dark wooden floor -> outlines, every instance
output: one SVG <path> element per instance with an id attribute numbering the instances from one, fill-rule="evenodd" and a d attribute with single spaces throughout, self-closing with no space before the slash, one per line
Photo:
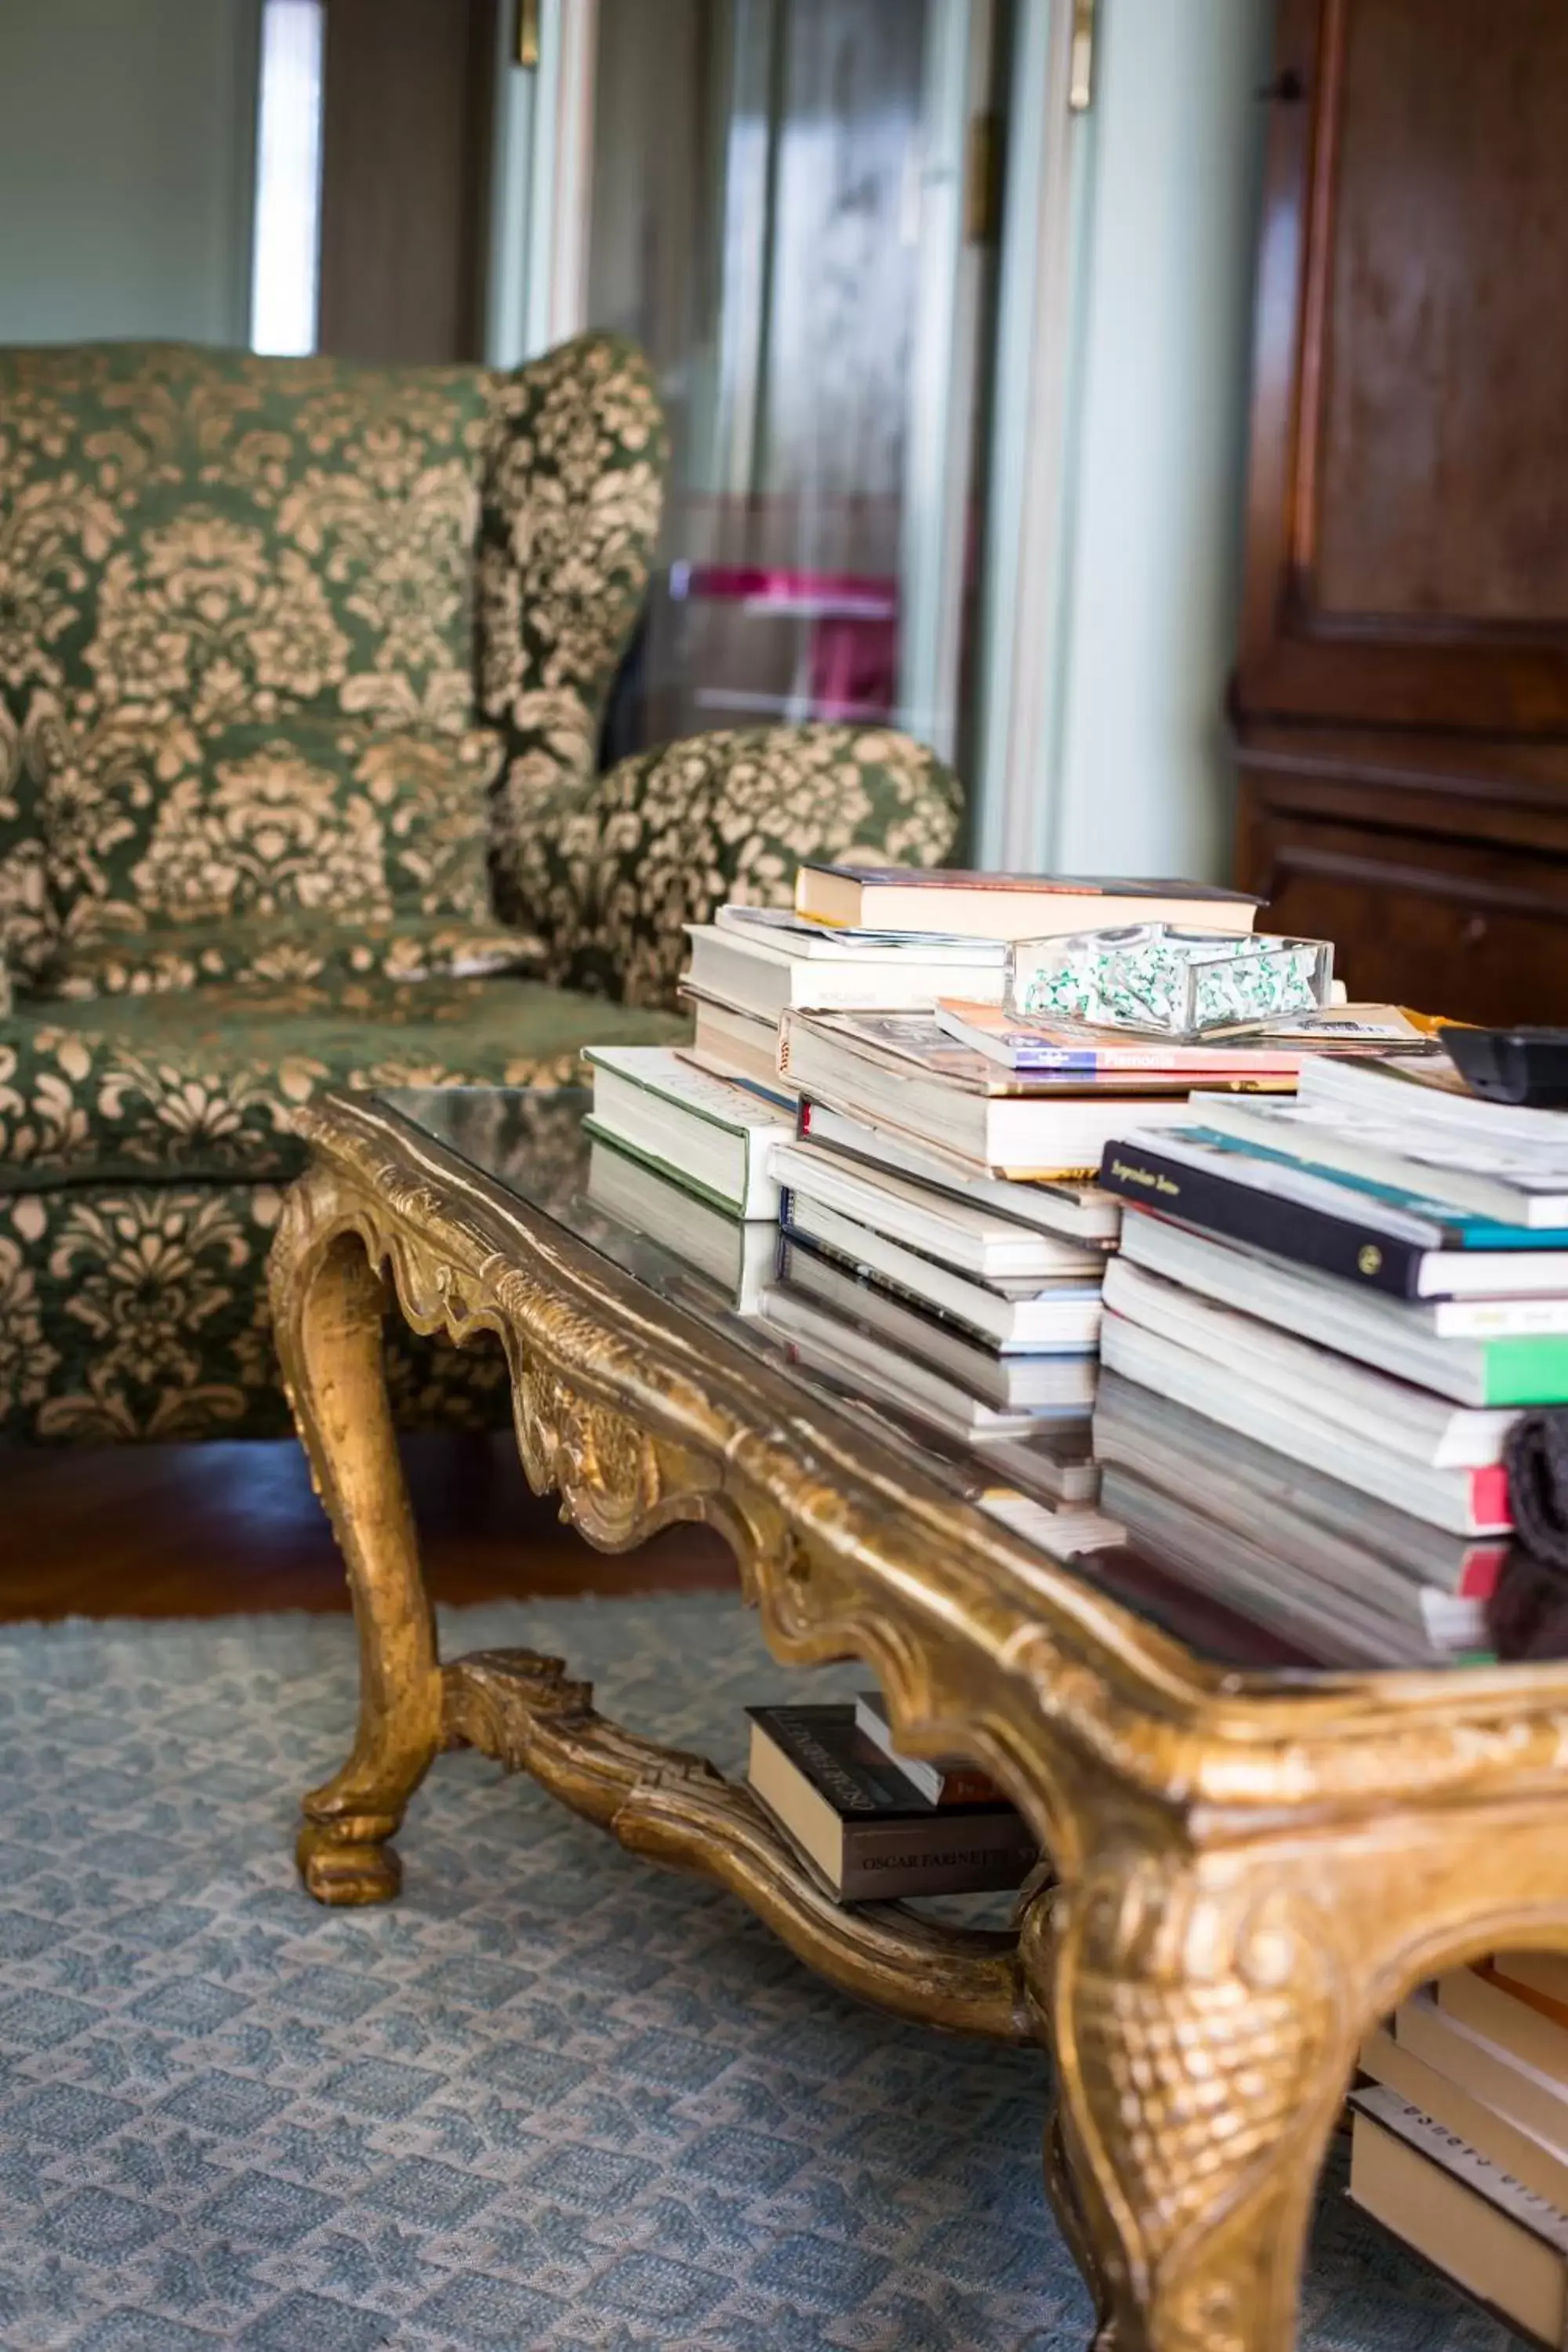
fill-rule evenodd
<path id="1" fill-rule="evenodd" d="M 334 1610 L 349 1605 L 341 1561 L 296 1443 L 291 1442 L 110 1448 L 0 1450 L 0 1621 L 121 1616 L 205 1616 L 286 1609 Z M 428 1585 L 436 1599 L 458 1603 L 516 1596 L 723 1588 L 734 1580 L 731 1555 L 703 1528 L 671 1528 L 635 1553 L 607 1558 L 558 1522 L 554 1502 L 531 1496 L 510 1441 L 441 1435 L 406 1440 L 405 1454 Z"/>

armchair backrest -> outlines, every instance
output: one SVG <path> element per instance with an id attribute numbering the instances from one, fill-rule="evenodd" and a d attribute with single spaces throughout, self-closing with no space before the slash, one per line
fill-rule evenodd
<path id="1" fill-rule="evenodd" d="M 163 870 L 141 839 L 148 806 L 177 790 L 199 796 L 223 732 L 362 726 L 460 738 L 487 724 L 505 763 L 493 816 L 524 811 L 542 770 L 591 772 L 604 701 L 642 595 L 658 515 L 665 440 L 658 397 L 640 356 L 613 338 L 585 337 L 507 375 L 475 368 L 372 368 L 164 344 L 113 343 L 0 351 L 0 953 L 10 870 L 37 899 L 37 841 L 42 838 L 52 908 L 66 916 L 79 900 L 134 926 L 139 877 Z M 49 736 L 70 738 L 70 757 L 50 756 Z"/>
<path id="2" fill-rule="evenodd" d="M 15 571 L 5 670 L 10 689 L 55 688 L 73 722 L 258 722 L 348 712 L 459 732 L 474 715 L 470 603 L 481 472 L 491 428 L 489 382 L 480 370 L 363 369 L 323 359 L 279 359 L 182 345 L 120 342 L 0 352 L 0 420 L 7 567 Z"/>
<path id="3" fill-rule="evenodd" d="M 592 780 L 608 693 L 641 605 L 658 530 L 668 446 L 664 416 L 648 363 L 636 347 L 617 338 L 588 335 L 495 382 L 496 431 L 486 477 L 479 563 L 478 631 L 480 714 L 504 730 L 505 763 L 496 799 L 492 874 L 500 912 L 512 920 L 537 924 L 548 909 L 524 880 L 521 848 L 536 816 L 548 808 L 556 822 L 570 804 L 573 785 Z"/>

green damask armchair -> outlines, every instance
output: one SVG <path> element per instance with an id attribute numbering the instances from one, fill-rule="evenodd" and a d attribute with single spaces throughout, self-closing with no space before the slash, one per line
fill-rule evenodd
<path id="1" fill-rule="evenodd" d="M 263 1265 L 282 1189 L 301 1165 L 290 1115 L 321 1087 L 396 1082 L 552 1084 L 572 1077 L 584 1044 L 674 1036 L 682 929 L 728 895 L 778 900 L 799 857 L 863 848 L 911 864 L 941 859 L 957 826 L 957 786 L 929 753 L 895 733 L 825 726 L 701 737 L 595 772 L 604 703 L 647 583 L 667 450 L 657 392 L 635 350 L 589 336 L 516 372 L 378 369 L 133 343 L 0 352 L 0 1438 L 68 1442 L 274 1433 L 288 1426 L 267 1319 Z M 496 1363 L 396 1337 L 394 1394 L 408 1422 L 496 1418 Z"/>

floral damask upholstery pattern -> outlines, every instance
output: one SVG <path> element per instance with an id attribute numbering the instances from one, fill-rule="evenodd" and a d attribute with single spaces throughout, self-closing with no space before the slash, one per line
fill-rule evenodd
<path id="1" fill-rule="evenodd" d="M 517 371 L 376 369 L 134 343 L 0 352 L 0 1435 L 66 1440 L 273 1433 L 287 1425 L 264 1308 L 264 1262 L 281 1187 L 300 1166 L 291 1113 L 321 1087 L 416 1083 L 561 1084 L 586 1043 L 668 1039 L 686 922 L 729 895 L 776 901 L 800 856 L 858 849 L 918 864 L 946 854 L 957 822 L 957 786 L 929 753 L 892 732 L 824 727 L 718 735 L 595 770 L 605 701 L 648 581 L 668 446 L 647 365 L 619 340 L 589 335 Z M 413 1419 L 500 1417 L 499 1363 L 395 1334 L 395 1395 Z"/>

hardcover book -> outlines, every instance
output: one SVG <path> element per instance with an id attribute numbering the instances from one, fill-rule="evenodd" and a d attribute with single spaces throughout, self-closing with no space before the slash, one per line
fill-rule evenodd
<path id="1" fill-rule="evenodd" d="M 1004 1352 L 1091 1352 L 1100 1328 L 1100 1276 L 1098 1267 L 1085 1279 L 999 1278 L 987 1282 L 953 1270 L 849 1217 L 801 1187 L 790 1185 L 782 1195 L 780 1223 L 785 1234 L 807 1241 L 850 1267 L 859 1269 L 960 1325 L 964 1330 Z"/>
<path id="2" fill-rule="evenodd" d="M 1019 1886 L 1038 1860 L 1038 1846 L 1022 1815 L 1005 1801 L 941 1807 L 927 1802 L 896 1768 L 856 1731 L 853 1706 L 758 1706 L 748 1710 L 752 1729 L 748 1778 L 754 1793 L 840 1901 L 893 1900 L 918 1895 L 1007 1890 Z"/>
<path id="3" fill-rule="evenodd" d="M 896 1747 L 886 1699 L 879 1688 L 858 1694 L 853 1715 L 857 1730 L 893 1764 L 929 1802 L 936 1806 L 1007 1801 L 986 1771 L 958 1759 L 936 1761 L 902 1756 Z"/>
<path id="4" fill-rule="evenodd" d="M 1103 1250 L 1116 1239 L 1121 1216 L 1121 1203 L 1095 1186 L 1014 1182 L 970 1171 L 928 1139 L 908 1139 L 807 1097 L 800 1103 L 798 1134 L 803 1142 L 826 1144 L 846 1158 L 918 1181 L 925 1188 L 974 1202 L 1015 1220 Z"/>
<path id="5" fill-rule="evenodd" d="M 1219 1131 L 1262 1147 L 1310 1170 L 1337 1172 L 1427 1193 L 1438 1202 L 1529 1229 L 1559 1228 L 1568 1223 L 1568 1118 L 1553 1142 L 1526 1141 L 1506 1131 L 1474 1133 L 1433 1122 L 1420 1122 L 1381 1102 L 1371 1111 L 1307 1098 L 1298 1102 L 1237 1102 L 1233 1097 L 1201 1094 L 1194 1097 L 1193 1115 Z"/>
<path id="6" fill-rule="evenodd" d="M 1555 2204 L 1568 2206 L 1568 2152 L 1563 2145 L 1563 2120 L 1560 2111 L 1554 2121 L 1557 2138 L 1537 2132 L 1505 2111 L 1464 2077 L 1470 2056 L 1463 2043 L 1473 2041 L 1483 2053 L 1489 2046 L 1442 2015 L 1429 1991 L 1414 1995 L 1398 2011 L 1393 2032 L 1378 2028 L 1363 2045 L 1359 2063 L 1365 2073 L 1468 2144 L 1538 2195 Z M 1483 2057 L 1479 2072 L 1489 2086 L 1497 2082 L 1497 2070 L 1488 2070 Z"/>
<path id="7" fill-rule="evenodd" d="M 742 1218 L 696 1197 L 685 1187 L 604 1139 L 595 1139 L 591 1145 L 586 1197 L 621 1223 L 636 1229 L 727 1292 L 731 1305 L 741 1315 L 755 1315 L 763 1288 L 774 1276 L 780 1239 L 773 1224 Z"/>
<path id="8" fill-rule="evenodd" d="M 700 1197 L 745 1217 L 772 1221 L 777 1217 L 779 1194 L 767 1165 L 770 1145 L 794 1133 L 791 1113 L 770 1104 L 752 1090 L 710 1074 L 665 1047 L 589 1047 L 584 1052 L 594 1076 L 594 1110 L 584 1125 L 591 1137 L 607 1139 Z"/>
<path id="9" fill-rule="evenodd" d="M 679 992 L 694 1013 L 694 1033 L 690 1045 L 679 1050 L 681 1058 L 714 1076 L 748 1087 L 778 1107 L 793 1111 L 798 1105 L 798 1089 L 777 1071 L 779 1042 L 777 1020 L 765 1019 L 704 998 L 683 982 Z"/>
<path id="10" fill-rule="evenodd" d="M 1003 966 L 986 955 L 962 964 L 950 955 L 941 961 L 924 960 L 918 950 L 808 957 L 782 952 L 764 937 L 754 937 L 720 927 L 687 925 L 692 953 L 687 982 L 692 992 L 774 1022 L 786 1008 L 930 1010 L 944 990 L 999 1003 L 1004 981 Z"/>
<path id="11" fill-rule="evenodd" d="M 1204 1476 L 1197 1505 L 1205 1517 L 1267 1539 L 1269 1528 L 1289 1525 L 1292 1554 L 1307 1559 L 1342 1560 L 1341 1575 L 1360 1585 L 1396 1578 L 1426 1605 L 1443 1596 L 1471 1608 L 1495 1595 L 1510 1550 L 1504 1538 L 1470 1539 L 1447 1533 L 1293 1457 L 1198 1414 L 1182 1402 L 1110 1373 L 1101 1376 L 1092 1424 L 1095 1456 L 1103 1472 L 1117 1464 L 1148 1484 L 1192 1499 L 1194 1463 L 1202 1462 Z"/>
<path id="12" fill-rule="evenodd" d="M 795 1284 L 785 1282 L 763 1287 L 758 1311 L 789 1343 L 797 1360 L 858 1398 L 878 1401 L 961 1440 L 1025 1435 L 1042 1418 L 1082 1416 L 1092 1404 L 1098 1361 L 1091 1349 L 1030 1359 L 1034 1372 L 1029 1402 L 992 1402 L 957 1370 L 889 1344 L 869 1323 L 825 1308 Z"/>
<path id="13" fill-rule="evenodd" d="M 1552 2347 L 1562 2346 L 1568 2312 L 1568 2216 L 1391 2089 L 1380 2086 L 1351 2095 L 1353 2116 L 1350 2196 L 1398 2237 L 1516 2326 Z"/>
<path id="14" fill-rule="evenodd" d="M 983 1280 L 1078 1278 L 1097 1281 L 1104 1269 L 1105 1255 L 989 1209 L 843 1156 L 830 1147 L 809 1141 L 775 1147 L 772 1168 L 782 1188 L 797 1190 L 949 1267 Z"/>
<path id="15" fill-rule="evenodd" d="M 1237 1432 L 1450 1533 L 1465 1537 L 1508 1533 L 1512 1524 L 1506 1474 L 1501 1465 L 1436 1468 L 1392 1452 L 1378 1437 L 1321 1421 L 1310 1410 L 1202 1355 L 1109 1311 L 1101 1327 L 1102 1365 Z"/>
<path id="16" fill-rule="evenodd" d="M 1089 1339 L 1073 1349 L 1003 1352 L 985 1344 L 972 1330 L 899 1288 L 786 1232 L 779 1235 L 776 1289 L 819 1310 L 812 1328 L 838 1335 L 852 1326 L 879 1345 L 879 1365 L 903 1382 L 921 1366 L 930 1367 L 980 1402 L 1003 1414 L 1058 1413 L 1067 1396 L 1090 1394 L 1093 1381 L 1082 1378 L 1094 1351 Z M 774 1300 L 775 1319 L 787 1320 Z"/>
<path id="17" fill-rule="evenodd" d="M 1006 943 L 946 931 L 915 932 L 825 927 L 785 909 L 730 903 L 719 908 L 714 919 L 717 928 L 742 938 L 763 940 L 781 954 L 834 961 L 862 955 L 879 960 L 892 954 L 964 966 L 981 961 L 1001 972 L 1006 961 Z"/>
<path id="18" fill-rule="evenodd" d="M 1141 1094 L 1135 1110 L 1104 1087 L 1087 1088 L 1070 1075 L 1018 1080 L 979 1054 L 945 1037 L 931 1016 L 820 1014 L 787 1012 L 781 1024 L 779 1067 L 801 1093 L 916 1146 L 934 1145 L 981 1175 L 1054 1181 L 1092 1175 L 1110 1135 L 1126 1129 L 1191 1121 L 1184 1091 L 1161 1098 L 1161 1082 L 1132 1077 L 1117 1083 Z"/>
<path id="19" fill-rule="evenodd" d="M 1501 1463 L 1505 1441 L 1517 1415 L 1508 1409 L 1464 1405 L 1328 1347 L 1315 1344 L 1258 1317 L 1224 1307 L 1123 1255 L 1110 1261 L 1104 1286 L 1104 1308 L 1188 1349 L 1258 1391 L 1268 1391 L 1317 1423 L 1376 1444 L 1403 1458 L 1436 1468 L 1479 1468 Z"/>
<path id="20" fill-rule="evenodd" d="M 807 862 L 796 873 L 795 911 L 821 924 L 903 931 L 939 929 L 997 939 L 1025 939 L 1157 920 L 1233 934 L 1251 932 L 1260 900 L 1244 894 L 1188 881 L 1013 875 Z"/>

